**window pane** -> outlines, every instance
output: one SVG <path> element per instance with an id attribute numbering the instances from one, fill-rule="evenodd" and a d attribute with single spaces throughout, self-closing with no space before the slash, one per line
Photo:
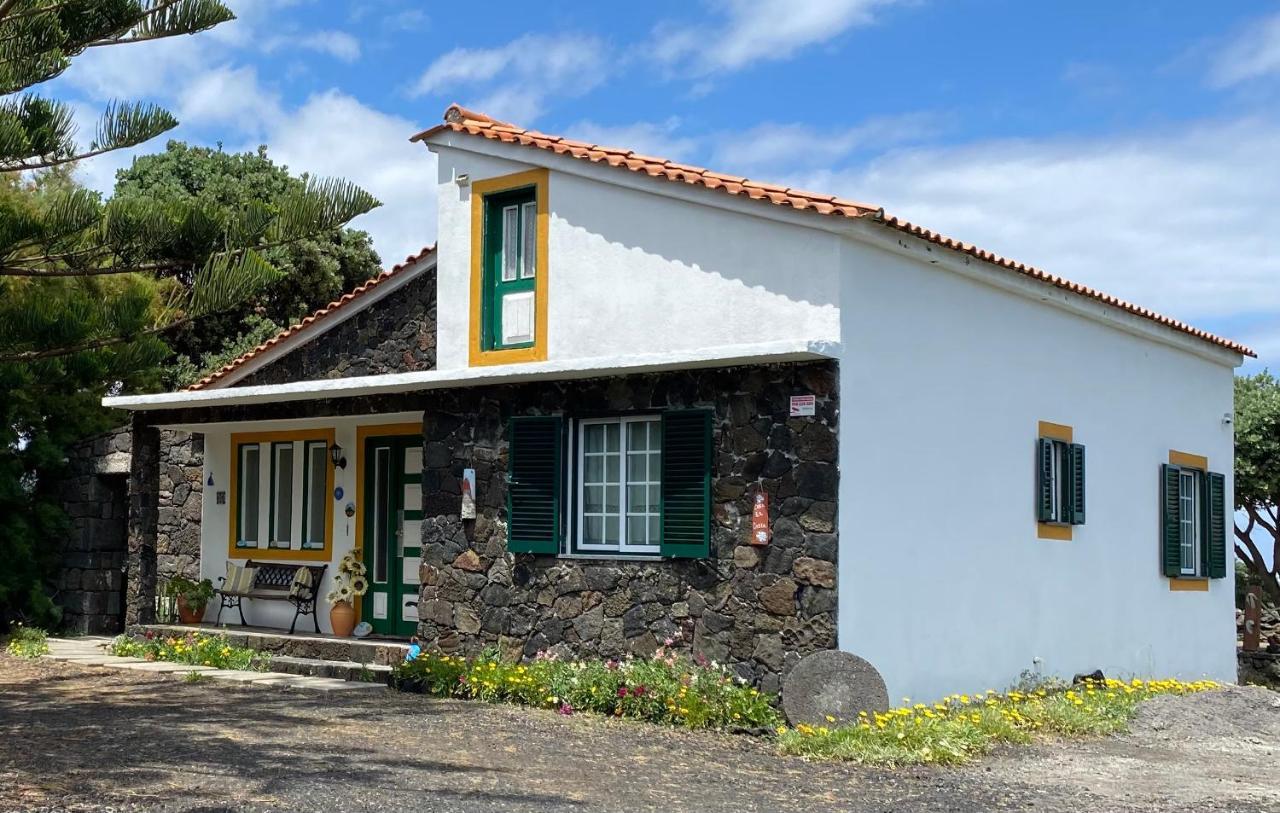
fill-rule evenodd
<path id="1" fill-rule="evenodd" d="M 607 482 L 615 484 L 619 482 L 620 476 L 620 468 L 619 455 L 615 453 L 612 454 L 606 453 L 605 459 L 605 478 Z"/>
<path id="2" fill-rule="evenodd" d="M 628 452 L 627 476 L 628 482 L 643 482 L 647 480 L 648 462 L 648 454 L 636 454 Z"/>
<path id="3" fill-rule="evenodd" d="M 260 467 L 259 447 L 255 444 L 241 446 L 241 462 L 239 487 L 240 493 L 238 499 L 241 507 L 240 526 L 240 540 L 255 548 L 259 540 L 259 509 Z"/>
<path id="4" fill-rule="evenodd" d="M 518 251 L 519 211 L 517 206 L 509 206 L 503 208 L 502 217 L 502 264 L 501 279 L 505 282 L 513 281 L 517 279 L 518 257 Z"/>
<path id="5" fill-rule="evenodd" d="M 632 422 L 627 425 L 628 436 L 627 443 L 629 452 L 643 452 L 647 450 L 648 446 L 648 428 L 649 424 L 646 422 Z"/>
<path id="6" fill-rule="evenodd" d="M 629 515 L 642 514 L 649 512 L 649 487 L 644 485 L 627 485 L 628 498 L 627 505 Z"/>
<path id="7" fill-rule="evenodd" d="M 388 578 L 388 542 L 389 530 L 388 525 L 391 521 L 388 497 L 388 483 L 390 467 L 390 449 L 378 447 L 375 451 L 375 468 L 372 506 L 374 521 L 374 582 L 386 582 Z"/>
<path id="8" fill-rule="evenodd" d="M 585 455 L 583 463 L 583 477 L 584 483 L 598 483 L 603 480 L 604 470 L 604 466 L 603 457 L 596 455 Z"/>
<path id="9" fill-rule="evenodd" d="M 619 425 L 615 423 L 604 425 L 606 436 L 606 451 L 613 452 L 618 452 L 620 439 Z"/>
<path id="10" fill-rule="evenodd" d="M 587 452 L 600 452 L 604 450 L 603 440 L 605 427 L 601 424 L 592 424 L 583 427 L 584 443 L 584 450 Z"/>
<path id="11" fill-rule="evenodd" d="M 325 443 L 308 443 L 307 448 L 307 483 L 305 489 L 308 504 L 304 508 L 306 525 L 303 538 L 303 547 L 320 549 L 324 547 L 326 530 L 325 523 L 325 508 L 328 497 L 327 490 L 327 449 Z"/>
<path id="12" fill-rule="evenodd" d="M 583 511 L 588 514 L 599 514 L 603 509 L 603 496 L 604 488 L 601 486 L 584 486 L 583 491 Z"/>
<path id="13" fill-rule="evenodd" d="M 603 543 L 603 518 L 598 516 L 586 516 L 583 521 L 583 544 L 596 545 Z"/>
<path id="14" fill-rule="evenodd" d="M 604 542 L 608 545 L 617 545 L 619 542 L 619 518 L 616 516 L 606 519 L 605 526 Z"/>
<path id="15" fill-rule="evenodd" d="M 536 202 L 528 202 L 522 205 L 521 230 L 522 241 L 521 264 L 521 278 L 526 279 L 534 278 L 536 274 Z"/>
<path id="16" fill-rule="evenodd" d="M 643 516 L 629 516 L 627 522 L 627 543 L 631 545 L 641 545 L 648 544 L 647 534 L 648 522 L 647 518 Z"/>
<path id="17" fill-rule="evenodd" d="M 275 456 L 272 502 L 274 509 L 272 536 L 269 547 L 289 548 L 291 543 L 293 510 L 293 442 L 284 444 L 273 444 L 273 452 Z"/>

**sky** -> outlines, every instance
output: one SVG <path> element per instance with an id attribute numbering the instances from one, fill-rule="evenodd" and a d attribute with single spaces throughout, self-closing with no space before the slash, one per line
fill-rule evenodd
<path id="1" fill-rule="evenodd" d="M 1257 0 L 1124 0 L 1035 3 L 1024 0 L 719 0 L 631 3 L 437 3 L 406 0 L 226 0 L 240 19 L 196 36 L 91 50 L 45 90 L 72 103 L 87 143 L 97 114 L 110 99 L 151 100 L 167 106 L 183 122 L 169 137 L 238 151 L 268 145 L 270 155 L 293 171 L 348 178 L 374 193 L 385 205 L 351 224 L 370 232 L 386 266 L 435 241 L 434 158 L 408 136 L 437 123 L 452 102 L 528 127 L 880 205 L 891 213 L 1249 344 L 1260 354 L 1243 371 L 1280 366 L 1280 3 Z M 81 179 L 106 193 L 134 155 L 163 149 L 164 138 L 82 163 Z"/>

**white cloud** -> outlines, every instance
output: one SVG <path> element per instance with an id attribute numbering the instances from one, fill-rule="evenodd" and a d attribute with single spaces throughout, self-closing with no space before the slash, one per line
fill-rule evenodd
<path id="1" fill-rule="evenodd" d="M 853 127 L 821 129 L 802 124 L 765 123 L 718 139 L 713 153 L 712 164 L 725 171 L 766 179 L 769 175 L 781 172 L 794 174 L 798 170 L 828 167 L 847 159 L 852 153 L 872 149 L 881 152 L 892 146 L 936 135 L 941 126 L 941 117 L 920 113 L 873 118 Z"/>
<path id="2" fill-rule="evenodd" d="M 638 122 L 622 125 L 601 125 L 586 119 L 566 128 L 565 132 L 573 138 L 607 146 L 613 146 L 648 155 L 682 161 L 690 159 L 699 147 L 699 141 L 693 137 L 677 135 L 680 121 L 676 116 L 661 122 Z"/>
<path id="3" fill-rule="evenodd" d="M 655 29 L 652 50 L 654 56 L 662 63 L 685 65 L 695 73 L 704 74 L 737 70 L 761 61 L 775 61 L 789 58 L 804 48 L 830 41 L 849 29 L 874 23 L 874 11 L 899 0 L 726 0 L 720 4 L 723 11 L 722 18 L 712 25 L 700 26 L 671 22 L 663 23 Z"/>
<path id="4" fill-rule="evenodd" d="M 420 129 L 413 122 L 372 109 L 347 94 L 332 90 L 310 97 L 300 108 L 288 111 L 266 135 L 273 160 L 287 165 L 292 174 L 308 172 L 316 176 L 337 176 L 355 182 L 379 199 L 384 205 L 352 222 L 352 227 L 370 231 L 385 265 L 391 265 L 436 239 L 436 159 L 423 145 L 409 143 L 408 137 Z"/>
<path id="5" fill-rule="evenodd" d="M 182 88 L 176 115 L 182 123 L 193 126 L 214 125 L 231 125 L 237 128 L 239 134 L 260 135 L 283 115 L 278 93 L 260 86 L 256 69 L 250 66 L 234 68 L 224 66 L 200 72 L 189 84 Z"/>
<path id="6" fill-rule="evenodd" d="M 1189 321 L 1280 311 L 1280 186 L 1274 182 L 1280 175 L 1280 121 L 1249 119 L 1111 139 L 986 142 L 951 148 L 895 150 L 868 164 L 833 170 L 798 170 L 780 181 L 882 205 L 892 214 Z M 741 167 L 721 167 L 737 173 Z"/>
<path id="7" fill-rule="evenodd" d="M 529 34 L 495 48 L 456 48 L 433 61 L 411 87 L 412 96 L 443 95 L 459 101 L 464 91 L 478 91 L 480 99 L 468 105 L 493 116 L 528 123 L 542 113 L 547 97 L 581 95 L 599 85 L 607 71 L 608 63 L 605 43 L 595 36 Z"/>
<path id="8" fill-rule="evenodd" d="M 361 43 L 353 36 L 343 31 L 325 31 L 321 30 L 301 34 L 281 35 L 267 38 L 263 44 L 263 50 L 269 53 L 284 49 L 303 49 L 323 53 L 348 63 L 358 60 L 361 54 Z"/>
<path id="9" fill-rule="evenodd" d="M 1217 56 L 1211 69 L 1211 80 L 1216 86 L 1225 87 L 1271 74 L 1280 74 L 1280 12 L 1268 18 L 1256 21 L 1245 32 L 1229 43 Z"/>

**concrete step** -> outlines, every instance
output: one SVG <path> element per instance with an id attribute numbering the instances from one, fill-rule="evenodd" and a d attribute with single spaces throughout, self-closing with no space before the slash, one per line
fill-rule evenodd
<path id="1" fill-rule="evenodd" d="M 139 634 L 149 629 L 158 635 L 183 635 L 193 631 L 206 634 L 225 635 L 231 645 L 247 647 L 277 656 L 305 659 L 375 665 L 392 666 L 402 661 L 408 649 L 408 644 L 389 640 L 364 640 L 298 632 L 292 635 L 285 631 L 233 626 L 217 627 L 210 625 L 179 625 L 151 624 L 130 627 L 129 632 Z"/>
<path id="2" fill-rule="evenodd" d="M 308 658 L 285 655 L 272 655 L 269 664 L 270 671 L 290 674 L 326 678 L 331 678 L 354 682 L 379 683 L 384 684 L 388 683 L 392 669 L 391 665 L 381 664 L 364 664 L 359 662 L 346 660 L 329 660 L 317 658 Z"/>

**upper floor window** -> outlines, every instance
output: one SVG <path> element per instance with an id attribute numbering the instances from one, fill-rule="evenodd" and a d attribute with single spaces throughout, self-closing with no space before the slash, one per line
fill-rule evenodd
<path id="1" fill-rule="evenodd" d="M 485 350 L 527 347 L 535 342 L 535 331 L 537 256 L 537 206 L 534 188 L 529 188 L 488 196 L 485 200 L 484 250 L 486 271 L 483 338 Z"/>

